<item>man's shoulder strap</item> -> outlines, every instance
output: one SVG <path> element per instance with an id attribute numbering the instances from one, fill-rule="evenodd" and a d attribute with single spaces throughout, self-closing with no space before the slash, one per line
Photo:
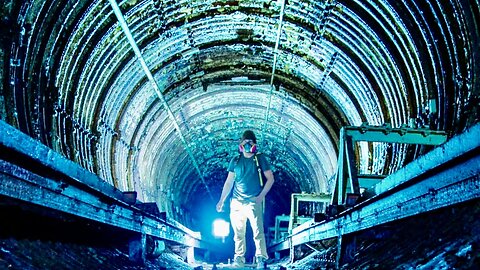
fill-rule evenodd
<path id="1" fill-rule="evenodd" d="M 257 152 L 259 153 L 255 153 L 254 157 L 258 173 L 259 180 L 260 182 L 260 186 L 263 187 L 263 186 L 262 169 L 260 165 L 258 160 L 258 156 L 262 154 L 263 153 Z"/>
<path id="2" fill-rule="evenodd" d="M 257 154 L 256 152 L 254 156 L 255 160 L 259 160 L 258 159 L 257 157 L 263 155 L 263 153 L 262 152 L 258 152 Z"/>
<path id="3" fill-rule="evenodd" d="M 257 153 L 255 153 L 254 157 L 256 164 L 257 168 L 261 170 L 261 166 L 259 164 L 258 156 L 262 155 L 264 153 L 259 152 Z"/>
<path id="4" fill-rule="evenodd" d="M 235 164 L 239 164 L 237 163 L 239 162 L 242 155 L 241 152 L 240 154 L 234 157 Z"/>

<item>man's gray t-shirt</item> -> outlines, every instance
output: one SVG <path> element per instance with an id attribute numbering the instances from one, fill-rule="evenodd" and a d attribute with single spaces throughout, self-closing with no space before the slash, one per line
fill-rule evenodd
<path id="1" fill-rule="evenodd" d="M 230 162 L 228 167 L 228 171 L 235 173 L 235 183 L 233 193 L 233 197 L 241 201 L 248 200 L 259 195 L 262 189 L 260 183 L 258 171 L 255 159 L 253 158 L 256 156 L 258 160 L 259 165 L 261 169 L 261 173 L 263 176 L 263 172 L 270 170 L 270 165 L 269 163 L 263 154 L 258 154 L 249 158 L 244 157 L 242 153 L 241 155 L 233 158 Z"/>

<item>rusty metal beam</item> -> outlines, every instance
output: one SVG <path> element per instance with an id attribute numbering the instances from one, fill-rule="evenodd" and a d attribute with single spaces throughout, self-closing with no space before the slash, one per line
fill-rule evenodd
<path id="1" fill-rule="evenodd" d="M 100 222 L 105 224 L 167 240 L 184 245 L 200 248 L 210 248 L 210 245 L 202 240 L 200 234 L 192 231 L 175 221 L 168 218 L 161 218 L 145 211 L 136 204 L 128 203 L 124 194 L 95 175 L 69 160 L 37 141 L 0 120 L 0 181 L 0 195 L 19 200 L 29 204 L 33 204 L 70 214 L 83 218 Z"/>
<path id="2" fill-rule="evenodd" d="M 430 152 L 408 164 L 404 168 L 385 178 L 382 185 L 376 188 L 378 195 L 341 213 L 334 219 L 316 224 L 312 221 L 303 224 L 294 229 L 291 235 L 285 240 L 276 243 L 268 248 L 271 252 L 288 249 L 290 246 L 337 237 L 416 215 L 437 209 L 480 198 L 480 139 L 480 123 L 465 132 L 453 138 L 446 143 L 434 149 Z"/>
<path id="3" fill-rule="evenodd" d="M 439 145 L 446 142 L 447 138 L 446 132 L 442 131 L 437 131 L 425 129 L 415 129 L 404 126 L 399 128 L 393 128 L 388 124 L 381 126 L 371 126 L 367 125 L 355 126 L 346 126 L 341 128 L 340 133 L 340 140 L 338 162 L 337 164 L 338 168 L 336 175 L 334 189 L 331 202 L 332 205 L 342 205 L 345 203 L 347 190 L 347 183 L 350 183 L 351 193 L 360 195 L 360 187 L 354 153 L 356 141 L 380 142 L 391 143 L 416 144 L 427 145 Z"/>
<path id="4" fill-rule="evenodd" d="M 447 132 L 424 129 L 419 129 L 406 127 L 392 128 L 390 125 L 378 126 L 360 125 L 362 126 L 349 126 L 343 127 L 346 136 L 351 136 L 354 141 L 382 142 L 391 143 L 419 144 L 424 145 L 439 145 L 447 141 Z"/>
<path id="5" fill-rule="evenodd" d="M 90 193 L 79 186 L 70 184 L 66 181 L 56 179 L 56 180 L 40 176 L 18 166 L 0 159 L 0 195 L 59 211 L 120 228 L 149 235 L 182 244 L 201 248 L 205 248 L 201 241 L 200 235 L 185 228 L 181 228 L 164 220 L 146 213 L 133 205 L 129 205 L 110 197 L 107 201 L 105 196 L 100 196 Z"/>

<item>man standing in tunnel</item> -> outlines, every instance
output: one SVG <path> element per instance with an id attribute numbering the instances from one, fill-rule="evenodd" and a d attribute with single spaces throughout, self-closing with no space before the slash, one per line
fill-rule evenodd
<path id="1" fill-rule="evenodd" d="M 216 206 L 218 212 L 222 212 L 225 202 L 233 187 L 233 192 L 232 199 L 230 203 L 230 218 L 234 233 L 235 251 L 234 262 L 234 266 L 243 267 L 245 262 L 246 244 L 245 238 L 247 219 L 248 219 L 252 227 L 254 241 L 256 249 L 255 255 L 257 264 L 257 268 L 264 268 L 265 262 L 268 258 L 263 223 L 263 202 L 267 193 L 269 192 L 274 182 L 274 177 L 268 161 L 263 154 L 257 153 L 257 141 L 254 132 L 250 130 L 246 130 L 243 134 L 239 147 L 240 155 L 231 159 L 228 168 L 228 175 L 223 187 L 222 194 Z M 262 172 L 267 181 L 263 184 Z"/>

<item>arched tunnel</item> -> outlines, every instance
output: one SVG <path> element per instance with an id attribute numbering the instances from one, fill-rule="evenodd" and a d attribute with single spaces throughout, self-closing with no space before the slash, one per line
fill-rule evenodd
<path id="1" fill-rule="evenodd" d="M 209 226 L 227 174 L 227 164 L 237 154 L 242 132 L 248 129 L 257 133 L 259 149 L 271 163 L 275 182 L 266 199 L 266 223 L 273 227 L 276 215 L 290 215 L 291 193 L 330 194 L 334 192 L 340 149 L 342 127 L 367 125 L 389 128 L 425 129 L 444 132 L 449 140 L 478 125 L 480 112 L 480 13 L 478 0 L 399 1 L 393 0 L 354 1 L 332 0 L 319 1 L 305 0 L 123 0 L 41 0 L 23 1 L 3 0 L 0 8 L 1 56 L 0 120 L 95 175 L 105 183 L 122 192 L 136 192 L 138 201 L 155 203 L 159 211 L 195 231 L 204 231 Z M 357 143 L 354 154 L 358 175 L 390 175 L 436 148 L 406 143 Z M 324 207 L 317 204 L 300 210 L 309 215 Z M 8 160 L 8 147 L 2 147 L 2 158 Z"/>

